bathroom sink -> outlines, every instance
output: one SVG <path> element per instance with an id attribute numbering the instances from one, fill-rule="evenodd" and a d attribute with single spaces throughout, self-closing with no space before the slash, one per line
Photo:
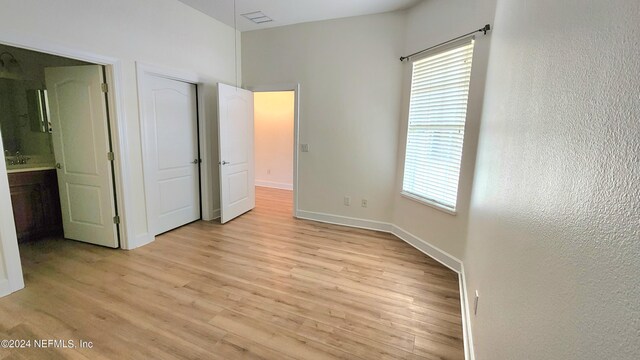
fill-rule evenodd
<path id="1" fill-rule="evenodd" d="M 17 157 L 13 156 L 5 157 L 5 162 L 7 169 L 9 173 L 19 172 L 34 171 L 54 169 L 55 167 L 55 161 L 52 156 L 34 155 L 22 155 L 27 159 L 28 159 L 26 164 L 10 164 L 17 161 Z"/>

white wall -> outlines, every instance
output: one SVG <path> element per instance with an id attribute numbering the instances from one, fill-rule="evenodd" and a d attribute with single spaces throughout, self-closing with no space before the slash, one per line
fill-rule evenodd
<path id="1" fill-rule="evenodd" d="M 133 188 L 129 190 L 133 221 L 127 225 L 133 227 L 136 238 L 130 242 L 148 240 L 144 195 L 135 61 L 162 67 L 196 73 L 205 83 L 204 90 L 206 117 L 203 122 L 211 136 L 208 140 L 210 146 L 203 159 L 211 165 L 217 164 L 216 109 L 215 83 L 219 81 L 231 84 L 235 82 L 234 37 L 233 29 L 175 0 L 112 0 L 108 1 L 90 0 L 61 0 L 55 1 L 14 0 L 3 1 L 0 16 L 0 42 L 11 42 L 18 38 L 32 43 L 47 44 L 53 47 L 70 49 L 120 59 L 122 67 L 122 102 L 128 139 L 130 181 Z M 219 208 L 217 165 L 210 166 L 211 194 L 211 208 Z"/>
<path id="2" fill-rule="evenodd" d="M 254 92 L 254 123 L 255 129 L 254 133 L 255 145 L 255 185 L 292 190 L 293 186 L 294 136 L 294 103 L 295 93 L 291 91 L 282 91 L 278 92 Z"/>
<path id="3" fill-rule="evenodd" d="M 492 43 L 466 251 L 464 261 L 469 292 L 480 290 L 479 314 L 472 320 L 477 359 L 640 359 L 640 178 L 640 80 L 640 3 L 636 0 L 589 0 L 543 1 L 498 0 Z"/>
<path id="4" fill-rule="evenodd" d="M 392 189 L 395 182 L 398 124 L 400 110 L 401 78 L 402 67 L 397 58 L 404 52 L 404 12 L 382 14 L 302 24 L 242 33 L 243 81 L 246 85 L 263 85 L 287 83 L 300 83 L 300 144 L 309 144 L 309 153 L 299 153 L 299 206 L 301 210 L 388 222 L 391 220 Z M 344 195 L 352 196 L 352 206 L 343 206 Z M 368 208 L 361 208 L 360 202 L 362 198 L 368 198 Z"/>
<path id="5" fill-rule="evenodd" d="M 476 37 L 469 94 L 465 135 L 458 194 L 457 215 L 452 215 L 401 196 L 402 180 L 403 173 L 411 79 L 411 61 L 404 64 L 402 111 L 396 174 L 396 186 L 393 192 L 394 204 L 393 222 L 397 226 L 461 260 L 464 250 L 467 225 L 479 126 L 482 109 L 483 96 L 491 35 L 485 36 L 479 33 Z M 486 24 L 493 22 L 495 0 L 430 0 L 422 2 L 408 11 L 405 53 L 409 54 L 456 37 L 482 27 Z"/>

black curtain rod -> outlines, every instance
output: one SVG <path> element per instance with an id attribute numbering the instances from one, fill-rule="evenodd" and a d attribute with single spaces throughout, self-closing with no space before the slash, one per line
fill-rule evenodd
<path id="1" fill-rule="evenodd" d="M 490 29 L 491 31 L 491 27 L 490 24 L 486 24 L 483 28 L 481 28 L 447 41 L 441 43 L 430 47 L 419 51 L 409 55 L 400 57 L 400 61 L 403 61 L 420 54 L 430 50 L 438 47 L 472 35 L 478 32 L 483 32 L 485 36 Z"/>

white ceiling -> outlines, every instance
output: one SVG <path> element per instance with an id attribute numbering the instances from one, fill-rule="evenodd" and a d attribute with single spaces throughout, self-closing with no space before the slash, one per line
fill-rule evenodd
<path id="1" fill-rule="evenodd" d="M 404 9 L 411 7 L 422 0 L 236 0 L 237 28 L 241 31 L 255 30 L 306 22 L 379 13 Z M 228 25 L 233 27 L 234 0 L 178 0 Z M 255 11 L 261 11 L 274 21 L 257 25 L 256 24 L 239 15 Z"/>

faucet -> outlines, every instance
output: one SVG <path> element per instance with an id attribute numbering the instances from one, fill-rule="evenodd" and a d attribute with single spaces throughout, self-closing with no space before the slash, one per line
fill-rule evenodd
<path id="1" fill-rule="evenodd" d="M 15 157 L 12 164 L 10 165 L 23 164 L 27 164 L 27 162 L 30 158 L 23 155 L 18 151 L 16 151 Z"/>

